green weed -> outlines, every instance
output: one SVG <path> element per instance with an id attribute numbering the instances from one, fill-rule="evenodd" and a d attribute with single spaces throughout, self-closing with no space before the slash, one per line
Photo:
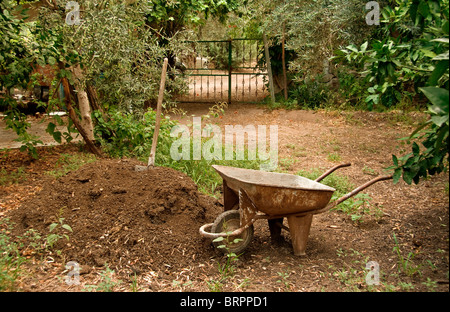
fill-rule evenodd
<path id="1" fill-rule="evenodd" d="M 400 249 L 400 247 L 396 236 L 393 232 L 393 237 L 395 244 L 393 251 L 397 256 L 398 269 L 399 273 L 403 272 L 405 274 L 410 277 L 411 277 L 416 274 L 422 275 L 420 270 L 422 265 L 416 265 L 412 262 L 416 254 L 413 252 L 409 252 L 407 256 L 405 258 L 403 255 Z"/>
<path id="2" fill-rule="evenodd" d="M 219 237 L 215 239 L 214 238 L 213 242 L 223 242 L 225 243 L 216 247 L 219 248 L 225 249 L 229 252 L 226 253 L 226 261 L 223 265 L 219 263 L 219 272 L 221 275 L 223 280 L 229 277 L 234 275 L 236 267 L 234 262 L 238 261 L 238 257 L 241 256 L 233 252 L 230 252 L 228 246 L 231 244 L 235 244 L 243 240 L 238 238 L 231 240 L 230 242 L 228 236 L 227 238 L 221 237 Z"/>
<path id="3" fill-rule="evenodd" d="M 280 278 L 280 279 L 275 282 L 280 283 L 282 283 L 286 289 L 286 290 L 290 291 L 291 289 L 291 285 L 288 279 L 290 277 L 290 273 L 286 272 L 277 272 L 277 273 Z"/>
<path id="4" fill-rule="evenodd" d="M 364 174 L 370 175 L 373 176 L 377 176 L 378 174 L 375 170 L 369 167 L 368 167 L 365 165 L 362 170 Z"/>
<path id="5" fill-rule="evenodd" d="M 120 280 L 115 280 L 114 277 L 115 271 L 109 268 L 108 264 L 105 264 L 105 269 L 99 273 L 100 277 L 100 282 L 95 285 L 88 285 L 84 286 L 84 289 L 90 292 L 96 291 L 97 292 L 113 292 L 115 287 L 122 283 L 122 281 Z"/>
<path id="6" fill-rule="evenodd" d="M 433 291 L 437 288 L 437 283 L 436 281 L 432 281 L 428 276 L 427 281 L 426 281 L 421 284 L 425 285 L 428 289 L 428 290 Z"/>
<path id="7" fill-rule="evenodd" d="M 236 268 L 236 263 L 240 255 L 230 251 L 228 245 L 239 242 L 243 240 L 238 238 L 231 240 L 230 242 L 229 237 L 219 237 L 215 239 L 214 238 L 213 242 L 223 242 L 225 243 L 216 247 L 218 248 L 222 248 L 227 250 L 225 263 L 221 264 L 219 261 L 218 263 L 219 279 L 212 279 L 209 281 L 207 283 L 209 290 L 213 292 L 218 292 L 222 291 L 225 281 L 230 278 L 234 276 Z M 242 288 L 242 282 L 240 286 Z"/>

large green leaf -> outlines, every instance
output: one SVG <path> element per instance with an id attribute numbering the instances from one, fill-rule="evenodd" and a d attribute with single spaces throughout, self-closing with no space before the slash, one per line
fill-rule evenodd
<path id="1" fill-rule="evenodd" d="M 432 104 L 429 109 L 433 114 L 440 115 L 449 114 L 449 91 L 443 88 L 435 87 L 423 87 L 419 88 L 425 95 L 429 99 Z"/>
<path id="2" fill-rule="evenodd" d="M 430 40 L 433 42 L 438 42 L 445 43 L 449 44 L 449 38 L 437 38 L 435 39 Z"/>
<path id="3" fill-rule="evenodd" d="M 412 182 L 413 178 L 413 176 L 410 171 L 405 170 L 403 173 L 403 179 L 409 186 Z"/>
<path id="4" fill-rule="evenodd" d="M 449 59 L 449 51 L 447 51 L 445 52 L 435 56 L 432 60 L 446 60 L 448 61 Z M 447 63 L 447 69 L 448 67 L 448 62 Z"/>
<path id="5" fill-rule="evenodd" d="M 436 65 L 428 81 L 428 85 L 433 86 L 437 85 L 439 80 L 442 76 L 448 69 L 449 68 L 448 51 L 447 53 L 447 59 L 441 58 L 438 59 L 442 54 L 435 57 L 433 60 L 440 60 Z"/>
<path id="6" fill-rule="evenodd" d="M 439 127 L 441 127 L 444 123 L 448 123 L 449 120 L 449 116 L 447 115 L 443 115 L 439 116 L 432 116 L 431 118 L 432 122 L 438 126 Z"/>
<path id="7" fill-rule="evenodd" d="M 429 14 L 430 13 L 428 3 L 424 1 L 421 1 L 418 7 L 418 9 L 421 15 L 426 18 Z"/>
<path id="8" fill-rule="evenodd" d="M 396 184 L 397 184 L 402 174 L 402 170 L 401 168 L 397 168 L 394 173 L 393 176 L 393 183 Z"/>

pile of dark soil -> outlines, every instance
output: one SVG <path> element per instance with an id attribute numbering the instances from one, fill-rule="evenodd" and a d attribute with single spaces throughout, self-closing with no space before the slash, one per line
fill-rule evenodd
<path id="1" fill-rule="evenodd" d="M 140 172 L 134 171 L 135 165 L 143 164 L 134 160 L 98 160 L 43 186 L 42 190 L 31 200 L 12 212 L 11 219 L 16 225 L 15 232 L 22 233 L 31 228 L 38 230 L 43 235 L 49 235 L 49 225 L 64 218 L 63 223 L 69 225 L 74 232 L 70 233 L 59 226 L 53 232 L 63 234 L 69 234 L 69 241 L 62 237 L 54 246 L 54 250 L 60 250 L 66 261 L 75 261 L 84 266 L 99 267 L 107 264 L 111 269 L 139 272 L 151 269 L 158 271 L 162 268 L 181 268 L 195 261 L 204 259 L 211 255 L 210 243 L 198 234 L 199 227 L 216 216 L 222 209 L 220 203 L 215 199 L 199 193 L 196 185 L 188 176 L 171 168 L 155 167 Z"/>

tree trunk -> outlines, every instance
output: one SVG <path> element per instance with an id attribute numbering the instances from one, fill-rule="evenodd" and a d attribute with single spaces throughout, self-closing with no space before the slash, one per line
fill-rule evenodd
<path id="1" fill-rule="evenodd" d="M 80 121 L 72 105 L 72 96 L 73 92 L 67 78 L 62 78 L 61 81 L 63 86 L 65 97 L 65 102 L 69 117 L 73 121 L 74 125 L 83 138 L 86 144 L 89 151 L 98 156 L 101 156 L 101 151 L 94 143 L 93 134 L 93 130 L 92 121 L 89 114 L 89 118 L 91 121 L 91 129 L 92 133 L 90 134 L 84 127 Z M 64 71 L 65 65 L 61 62 L 59 62 L 59 69 Z M 87 101 L 88 106 L 90 101 Z M 78 95 L 78 101 L 80 98 Z M 82 97 L 81 100 L 85 100 Z"/>
<path id="2" fill-rule="evenodd" d="M 81 67 L 78 65 L 71 69 L 75 79 L 74 86 L 77 91 L 77 95 L 80 113 L 81 113 L 81 125 L 86 132 L 87 136 L 89 140 L 94 141 L 94 135 L 93 124 L 91 116 L 91 109 L 88 96 L 82 85 L 80 81 L 83 77 Z"/>
<path id="3" fill-rule="evenodd" d="M 80 122 L 78 117 L 75 111 L 72 106 L 71 101 L 71 95 L 69 83 L 67 79 L 68 78 L 63 78 L 62 81 L 63 86 L 65 95 L 65 102 L 69 115 L 75 126 L 84 139 L 89 150 L 89 151 L 98 156 L 101 156 L 101 152 L 99 148 L 94 144 L 93 140 L 90 139 L 88 134 Z"/>
<path id="4" fill-rule="evenodd" d="M 98 102 L 98 98 L 96 90 L 92 85 L 88 84 L 87 83 L 86 90 L 89 101 L 93 110 L 95 111 L 95 110 L 103 112 L 103 111 Z"/>

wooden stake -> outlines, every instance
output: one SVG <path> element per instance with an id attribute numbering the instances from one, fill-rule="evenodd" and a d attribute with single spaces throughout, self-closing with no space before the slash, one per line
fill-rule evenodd
<path id="1" fill-rule="evenodd" d="M 148 166 L 153 166 L 155 162 L 155 158 L 156 148 L 158 137 L 160 125 L 161 114 L 161 110 L 163 98 L 165 87 L 166 74 L 168 62 L 168 58 L 166 58 L 165 57 L 162 71 L 161 78 L 160 88 L 158 98 L 156 116 L 156 120 L 151 151 L 148 162 Z"/>

